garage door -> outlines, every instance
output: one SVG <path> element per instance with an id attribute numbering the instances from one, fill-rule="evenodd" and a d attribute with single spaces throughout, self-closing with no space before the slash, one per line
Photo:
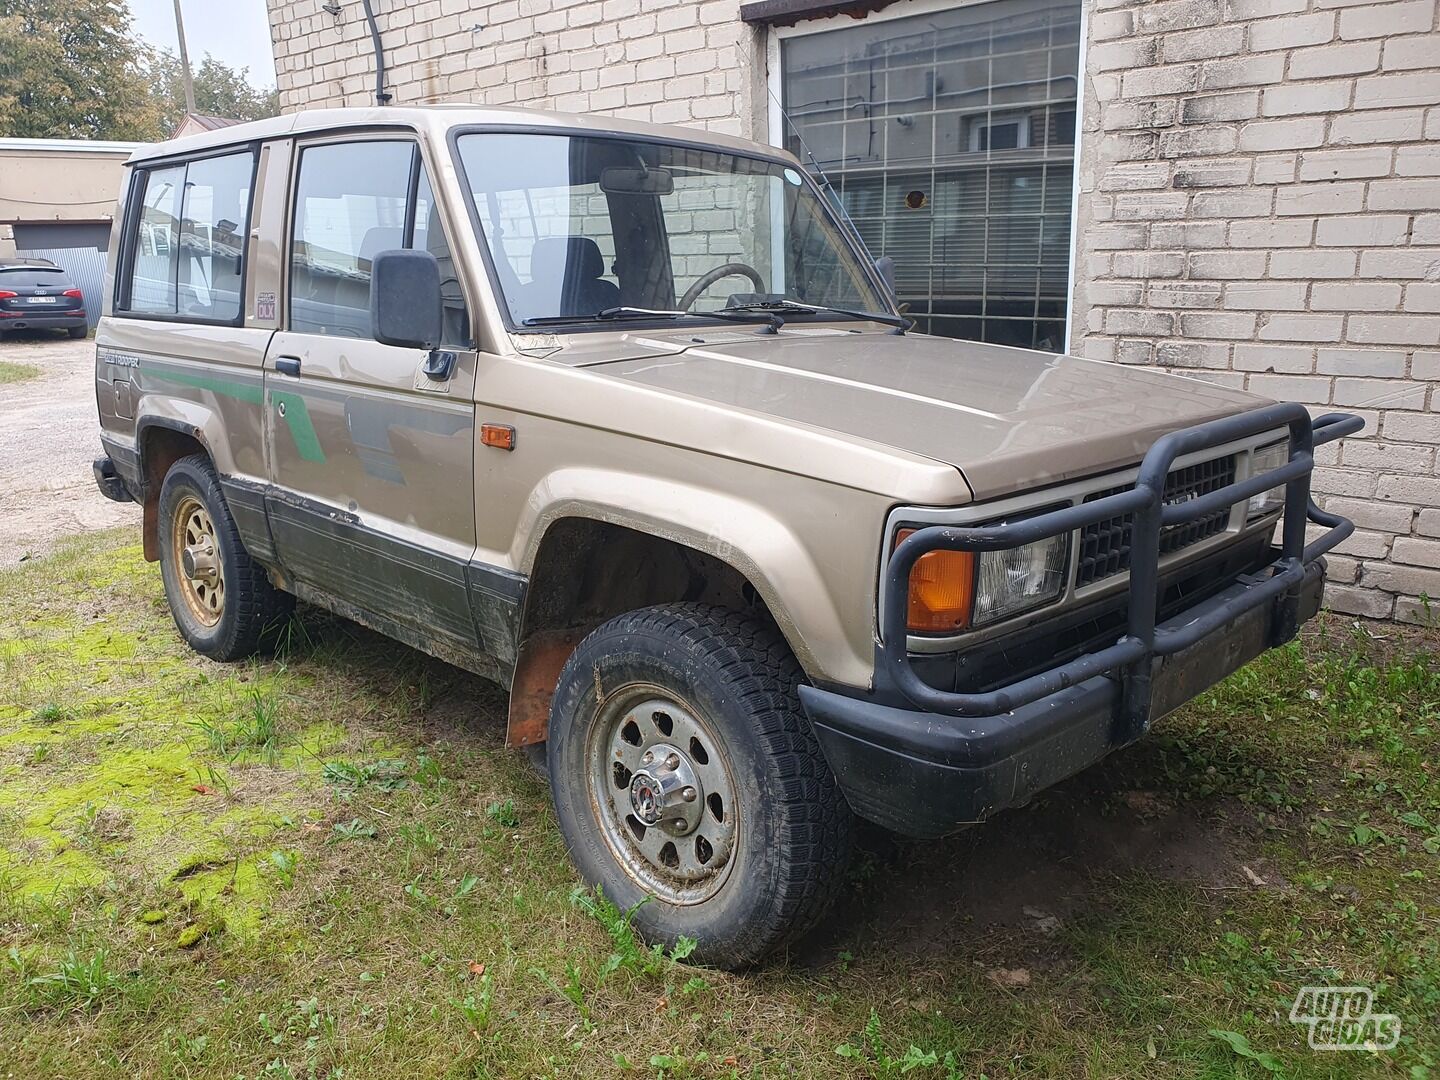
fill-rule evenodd
<path id="1" fill-rule="evenodd" d="M 47 222 L 31 224 L 17 223 L 14 227 L 14 239 L 18 257 L 47 259 L 64 269 L 84 294 L 86 311 L 91 327 L 97 322 L 101 311 L 106 257 L 111 227 L 107 224 Z"/>

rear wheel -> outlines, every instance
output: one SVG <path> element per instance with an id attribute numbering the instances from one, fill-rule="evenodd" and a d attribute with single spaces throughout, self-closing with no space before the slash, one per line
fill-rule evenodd
<path id="1" fill-rule="evenodd" d="M 562 673 L 552 705 L 547 750 L 557 817 L 573 858 L 584 876 L 624 909 L 634 908 L 633 923 L 646 938 L 670 944 L 683 935 L 699 942 L 695 956 L 704 963 L 731 968 L 749 965 L 792 941 L 821 918 L 844 876 L 852 819 L 797 701 L 802 672 L 776 629 L 743 613 L 696 604 L 676 604 L 634 611 L 603 624 L 578 647 Z"/>
<path id="2" fill-rule="evenodd" d="M 159 534 L 161 573 L 171 612 L 180 633 L 196 651 L 217 661 L 245 659 L 272 642 L 293 608 L 293 598 L 272 586 L 263 567 L 250 558 L 242 543 L 210 461 L 201 453 L 177 460 L 164 477 L 159 500 Z"/>
<path id="3" fill-rule="evenodd" d="M 67 330 L 69 337 L 73 339 L 84 339 L 88 334 L 88 327 L 74 327 Z"/>

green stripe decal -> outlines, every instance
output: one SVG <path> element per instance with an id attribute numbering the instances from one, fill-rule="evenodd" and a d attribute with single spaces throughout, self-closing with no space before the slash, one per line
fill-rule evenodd
<path id="1" fill-rule="evenodd" d="M 271 389 L 273 401 L 285 408 L 284 419 L 288 425 L 301 459 L 313 462 L 324 462 L 326 458 L 304 399 L 299 393 Z"/>
<path id="2" fill-rule="evenodd" d="M 302 461 L 324 462 L 326 458 L 303 396 L 295 392 L 272 389 L 271 396 L 277 406 L 283 404 L 285 411 L 282 418 L 288 427 Z M 167 370 L 156 370 L 153 366 L 149 369 L 159 378 L 166 381 L 205 390 L 259 407 L 264 405 L 263 389 L 260 384 L 239 381 L 234 379 Z"/>

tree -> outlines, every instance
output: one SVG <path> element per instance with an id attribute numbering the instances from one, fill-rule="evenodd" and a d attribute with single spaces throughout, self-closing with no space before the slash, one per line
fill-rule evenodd
<path id="1" fill-rule="evenodd" d="M 254 120 L 279 114 L 278 90 L 255 87 L 250 81 L 248 67 L 233 68 L 207 54 L 192 74 L 197 113 L 239 120 Z M 181 64 L 178 56 L 166 49 L 156 48 L 147 50 L 145 61 L 164 134 L 170 135 L 185 116 L 185 102 Z"/>
<path id="2" fill-rule="evenodd" d="M 129 4 L 115 0 L 0 0 L 0 137 L 73 138 L 154 141 L 170 137 L 185 114 L 180 61 L 172 52 L 143 44 L 131 35 Z M 278 114 L 278 92 L 251 85 L 246 68 L 233 68 L 207 55 L 194 73 L 195 106 L 200 113 L 245 121 Z"/>
<path id="3" fill-rule="evenodd" d="M 129 6 L 106 0 L 0 0 L 0 136 L 52 138 L 97 138 L 142 141 L 162 137 L 159 110 L 146 81 L 139 45 L 129 32 Z"/>

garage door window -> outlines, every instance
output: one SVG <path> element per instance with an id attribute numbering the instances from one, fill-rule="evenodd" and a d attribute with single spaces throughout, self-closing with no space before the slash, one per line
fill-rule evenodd
<path id="1" fill-rule="evenodd" d="M 780 96 L 789 121 L 784 126 L 784 144 L 810 165 L 817 159 L 873 253 L 895 258 L 899 297 L 924 332 L 1057 351 L 1063 346 L 1069 264 L 1077 92 L 1080 4 L 1074 0 L 995 0 L 900 17 L 838 20 L 834 28 L 782 30 Z"/>

